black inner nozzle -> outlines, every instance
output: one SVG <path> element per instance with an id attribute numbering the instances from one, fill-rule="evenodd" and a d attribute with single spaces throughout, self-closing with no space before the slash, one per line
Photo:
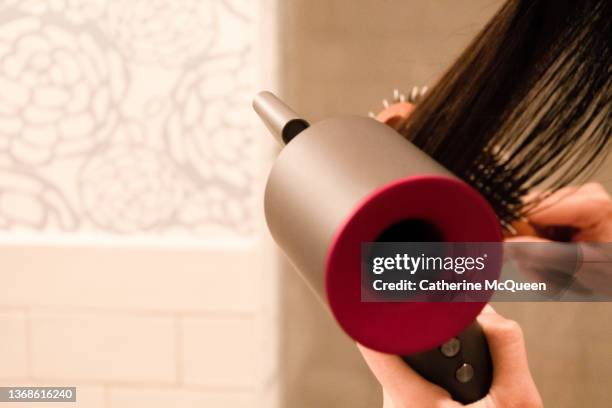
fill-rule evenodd
<path id="1" fill-rule="evenodd" d="M 388 227 L 380 234 L 376 240 L 378 242 L 439 242 L 443 241 L 443 237 L 440 231 L 431 223 L 420 219 L 408 219 L 394 223 Z"/>
<path id="2" fill-rule="evenodd" d="M 308 128 L 309 126 L 308 122 L 303 119 L 297 118 L 291 120 L 286 123 L 282 130 L 281 135 L 282 140 L 286 146 L 292 139 L 304 130 Z"/>

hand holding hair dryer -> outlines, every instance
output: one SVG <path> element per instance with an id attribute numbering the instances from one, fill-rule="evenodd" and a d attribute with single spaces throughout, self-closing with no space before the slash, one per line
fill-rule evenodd
<path id="1" fill-rule="evenodd" d="M 466 404 L 486 396 L 491 383 L 492 367 L 485 337 L 475 319 L 485 304 L 481 302 L 448 303 L 444 302 L 361 302 L 361 243 L 378 241 L 417 242 L 443 241 L 452 242 L 501 242 L 502 234 L 498 219 L 486 200 L 471 187 L 457 178 L 391 128 L 370 118 L 349 116 L 327 119 L 311 126 L 271 93 L 261 91 L 254 100 L 253 107 L 270 131 L 284 146 L 271 170 L 265 192 L 265 217 L 272 236 L 319 298 L 324 301 L 342 329 L 357 342 L 378 351 L 399 355 L 424 377 L 448 390 L 455 399 Z"/>

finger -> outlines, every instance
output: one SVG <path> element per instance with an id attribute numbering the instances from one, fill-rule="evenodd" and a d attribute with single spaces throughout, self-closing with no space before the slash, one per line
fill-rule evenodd
<path id="1" fill-rule="evenodd" d="M 395 407 L 391 398 L 389 394 L 383 389 L 383 408 L 395 408 Z"/>
<path id="2" fill-rule="evenodd" d="M 493 381 L 487 397 L 479 402 L 483 402 L 485 406 L 501 406 L 511 400 L 516 407 L 542 407 L 542 402 L 528 367 L 527 354 L 521 328 L 518 324 L 497 314 L 486 313 L 478 316 L 478 320 L 486 336 L 493 364 Z"/>
<path id="3" fill-rule="evenodd" d="M 493 381 L 493 385 L 500 387 L 511 386 L 525 381 L 525 375 L 531 380 L 529 372 L 526 351 L 521 328 L 516 322 L 505 318 L 496 313 L 482 313 L 478 316 L 478 320 L 485 334 L 489 347 L 494 368 Z"/>
<path id="4" fill-rule="evenodd" d="M 579 228 L 588 228 L 598 221 L 601 217 L 602 209 L 609 205 L 610 198 L 602 186 L 596 183 L 589 183 L 579 187 L 570 187 L 559 190 L 536 205 L 529 213 L 528 218 L 531 223 L 539 225 L 560 225 L 573 226 Z"/>
<path id="5" fill-rule="evenodd" d="M 612 296 L 612 246 L 607 245 L 587 244 L 581 245 L 582 255 L 582 264 L 575 276 L 578 284 L 591 290 L 597 295 Z"/>
<path id="6" fill-rule="evenodd" d="M 357 343 L 358 348 L 363 356 L 370 369 L 382 386 L 386 393 L 388 393 L 392 400 L 405 400 L 409 398 L 416 401 L 433 401 L 439 399 L 450 399 L 450 395 L 442 388 L 426 380 L 417 373 L 405 362 L 399 356 L 382 353 L 368 348 Z"/>
<path id="7" fill-rule="evenodd" d="M 398 129 L 405 121 L 410 115 L 414 109 L 414 105 L 407 102 L 398 102 L 388 107 L 382 111 L 376 116 L 376 120 L 386 124 L 395 129 Z"/>
<path id="8" fill-rule="evenodd" d="M 503 241 L 510 243 L 515 242 L 525 242 L 534 243 L 551 242 L 550 240 L 543 238 L 535 236 L 531 236 L 521 235 L 522 236 L 517 236 L 509 238 L 507 238 Z"/>
<path id="9" fill-rule="evenodd" d="M 572 283 L 573 277 L 580 265 L 580 251 L 578 245 L 551 241 L 536 237 L 517 237 L 512 239 L 507 239 L 504 248 L 504 262 L 511 264 L 520 273 L 519 277 L 535 283 L 546 283 L 546 296 L 555 296 Z"/>
<path id="10" fill-rule="evenodd" d="M 486 304 L 484 308 L 481 310 L 480 314 L 492 313 L 496 313 L 495 309 L 489 304 Z"/>
<path id="11" fill-rule="evenodd" d="M 518 236 L 537 236 L 537 232 L 533 226 L 533 225 L 529 223 L 526 219 L 524 220 L 522 219 L 512 223 L 512 227 L 513 231 L 504 231 L 504 238 L 510 238 Z"/>

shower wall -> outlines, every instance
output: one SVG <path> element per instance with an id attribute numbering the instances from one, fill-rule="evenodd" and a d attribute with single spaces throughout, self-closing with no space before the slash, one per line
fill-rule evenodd
<path id="1" fill-rule="evenodd" d="M 129 0 L 2 0 L 0 10 L 0 386 L 77 386 L 77 402 L 53 405 L 88 408 L 153 407 L 276 407 L 277 377 L 276 263 L 264 227 L 260 198 L 266 169 L 272 158 L 272 144 L 250 109 L 250 100 L 256 89 L 275 85 L 276 0 Z"/>

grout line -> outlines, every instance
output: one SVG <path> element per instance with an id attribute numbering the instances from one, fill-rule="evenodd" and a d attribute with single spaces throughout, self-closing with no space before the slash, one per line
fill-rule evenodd
<path id="1" fill-rule="evenodd" d="M 111 400 L 110 396 L 111 392 L 110 387 L 106 384 L 104 384 L 103 387 L 104 387 L 103 396 L 103 404 L 105 408 L 110 408 L 111 406 Z"/>
<path id="2" fill-rule="evenodd" d="M 27 306 L 23 305 L 8 305 L 10 304 L 4 305 L 0 304 L 0 312 L 26 312 L 27 308 Z"/>
<path id="3" fill-rule="evenodd" d="M 0 378 L 0 381 L 15 381 L 21 383 L 29 381 L 35 384 L 55 384 L 58 386 L 95 386 L 108 388 L 109 392 L 113 388 L 153 388 L 165 390 L 177 390 L 177 384 L 173 381 L 169 382 L 125 381 L 111 381 L 103 379 L 79 379 L 44 377 L 32 377 L 25 380 L 22 378 Z M 256 391 L 256 386 L 224 385 L 202 384 L 196 384 L 182 383 L 180 389 L 194 391 L 206 391 L 226 393 L 251 393 Z"/>
<path id="4" fill-rule="evenodd" d="M 183 348 L 182 339 L 183 341 L 182 319 L 180 315 L 176 313 L 175 318 L 175 352 L 176 366 L 175 364 L 176 373 L 177 385 L 183 385 Z"/>
<path id="5" fill-rule="evenodd" d="M 25 346 L 26 350 L 26 374 L 27 378 L 32 378 L 33 374 L 32 335 L 32 326 L 30 308 L 26 308 L 24 311 L 25 329 L 26 342 Z"/>
<path id="6" fill-rule="evenodd" d="M 81 306 L 59 305 L 32 304 L 24 305 L 4 305 L 0 304 L 0 310 L 13 311 L 19 310 L 23 311 L 28 310 L 31 312 L 56 313 L 84 313 L 127 316 L 142 317 L 173 317 L 179 314 L 184 317 L 238 318 L 252 318 L 257 315 L 257 311 L 253 310 L 183 310 L 153 309 L 107 308 L 100 306 Z"/>

